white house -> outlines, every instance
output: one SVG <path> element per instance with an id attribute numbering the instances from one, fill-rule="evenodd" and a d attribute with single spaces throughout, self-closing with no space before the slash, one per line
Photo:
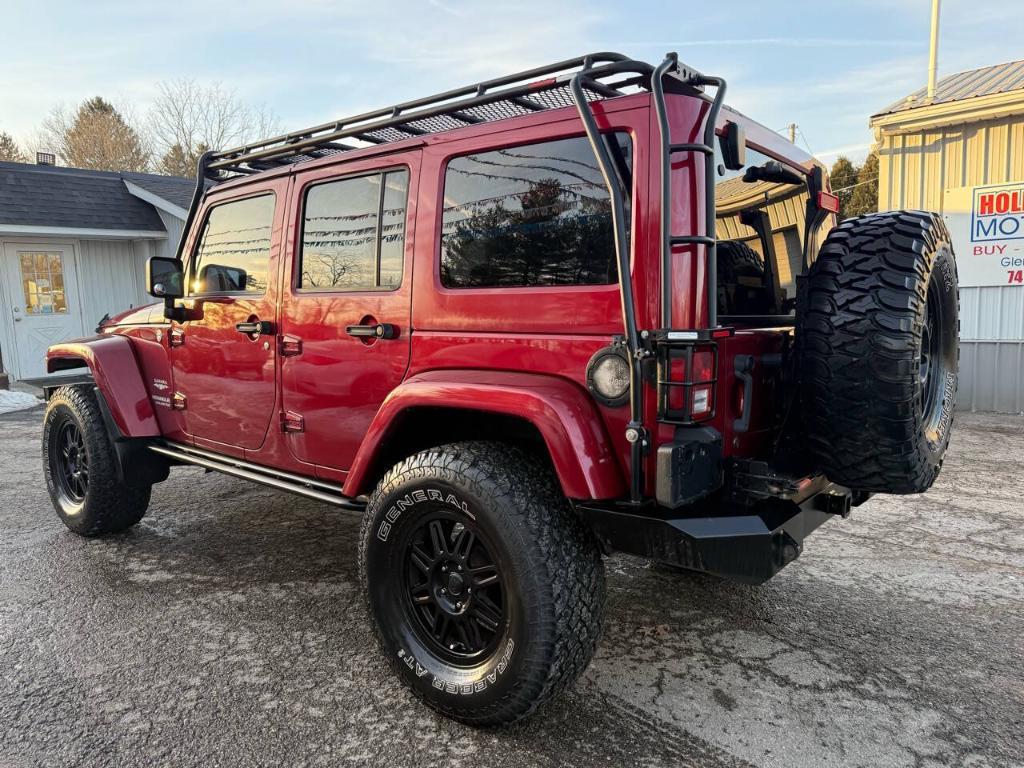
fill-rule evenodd
<path id="1" fill-rule="evenodd" d="M 92 334 L 101 317 L 152 301 L 145 291 L 145 262 L 152 255 L 174 255 L 195 185 L 194 179 L 125 172 L 105 172 L 41 165 L 0 162 L 0 385 L 5 373 L 12 379 L 29 380 L 46 377 L 43 354 L 53 342 Z"/>

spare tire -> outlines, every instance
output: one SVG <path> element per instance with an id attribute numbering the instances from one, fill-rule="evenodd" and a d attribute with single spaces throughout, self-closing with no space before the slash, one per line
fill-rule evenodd
<path id="1" fill-rule="evenodd" d="M 919 493 L 929 488 L 937 477 L 950 439 L 958 377 L 959 345 L 959 303 L 956 266 L 948 232 L 941 218 L 932 213 L 895 211 L 849 219 L 831 231 L 809 271 L 799 302 L 797 325 L 802 396 L 809 447 L 827 478 L 856 490 L 889 493 Z"/>
<path id="2" fill-rule="evenodd" d="M 772 298 L 770 289 L 764 285 L 764 263 L 761 255 L 741 241 L 724 240 L 719 242 L 716 249 L 718 292 L 718 313 L 724 315 L 749 314 L 767 314 L 771 308 Z"/>

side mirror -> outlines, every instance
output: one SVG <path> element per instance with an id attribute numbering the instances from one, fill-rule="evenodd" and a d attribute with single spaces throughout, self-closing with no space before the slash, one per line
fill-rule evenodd
<path id="1" fill-rule="evenodd" d="M 216 264 L 206 264 L 201 267 L 198 277 L 197 291 L 201 293 L 212 293 L 235 292 L 246 290 L 248 278 L 245 270 L 240 268 Z"/>
<path id="2" fill-rule="evenodd" d="M 720 147 L 722 153 L 723 163 L 728 170 L 741 170 L 745 165 L 745 151 L 746 147 L 745 134 L 743 127 L 737 123 L 730 121 L 725 124 L 723 132 L 719 138 Z"/>
<path id="3" fill-rule="evenodd" d="M 182 261 L 176 258 L 152 257 L 147 261 L 146 278 L 148 291 L 152 296 L 170 301 L 184 296 L 184 270 Z"/>

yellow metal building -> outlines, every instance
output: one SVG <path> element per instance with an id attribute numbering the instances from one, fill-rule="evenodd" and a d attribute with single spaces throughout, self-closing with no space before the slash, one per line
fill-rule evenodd
<path id="1" fill-rule="evenodd" d="M 943 213 L 952 233 L 961 285 L 961 375 L 959 407 L 1007 412 L 1024 412 L 1024 213 L 1016 201 L 1024 201 L 1024 60 L 949 75 L 938 81 L 934 97 L 929 99 L 924 88 L 885 108 L 870 119 L 879 155 L 879 209 L 923 209 Z"/>

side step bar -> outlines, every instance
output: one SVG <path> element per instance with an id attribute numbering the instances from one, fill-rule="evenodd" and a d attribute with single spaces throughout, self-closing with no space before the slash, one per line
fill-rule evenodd
<path id="1" fill-rule="evenodd" d="M 313 479 L 264 467 L 236 458 L 213 453 L 187 446 L 171 444 L 149 446 L 154 452 L 183 463 L 194 465 L 289 492 L 336 506 L 347 510 L 363 512 L 366 503 L 342 495 L 339 487 Z"/>

